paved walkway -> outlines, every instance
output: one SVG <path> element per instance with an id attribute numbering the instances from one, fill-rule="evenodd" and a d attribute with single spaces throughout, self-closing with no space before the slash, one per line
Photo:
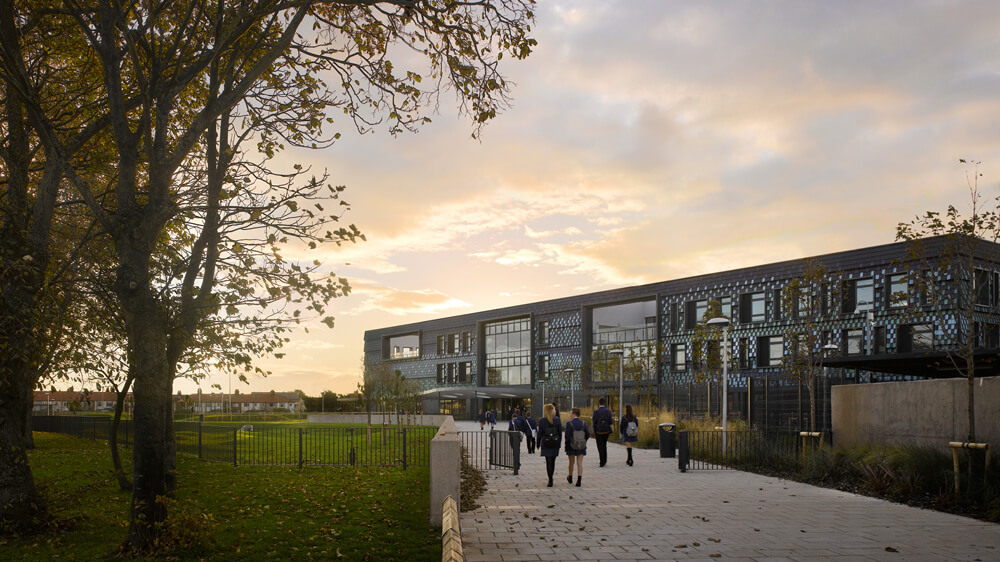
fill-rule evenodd
<path id="1" fill-rule="evenodd" d="M 1000 561 L 1000 525 L 896 504 L 871 498 L 738 471 L 678 471 L 676 459 L 661 459 L 657 450 L 634 450 L 635 466 L 626 467 L 624 446 L 609 444 L 609 465 L 599 469 L 596 448 L 592 441 L 584 465 L 583 485 L 579 488 L 566 482 L 568 458 L 558 457 L 553 488 L 546 487 L 545 460 L 522 451 L 522 467 L 519 477 L 508 471 L 488 470 L 487 490 L 479 500 L 480 509 L 460 515 L 464 548 L 467 561 L 570 560 L 736 560 L 755 561 L 812 560 L 969 560 Z M 478 422 L 458 422 L 459 431 L 478 429 Z"/>

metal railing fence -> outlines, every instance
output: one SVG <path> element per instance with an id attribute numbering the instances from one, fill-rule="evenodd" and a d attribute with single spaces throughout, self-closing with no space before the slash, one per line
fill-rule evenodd
<path id="1" fill-rule="evenodd" d="M 520 463 L 521 444 L 523 440 L 523 434 L 517 431 L 495 430 L 487 431 L 458 431 L 463 446 L 468 456 L 468 462 L 474 467 L 480 470 L 485 470 L 497 468 L 512 469 L 515 475 L 519 473 Z"/>
<path id="2" fill-rule="evenodd" d="M 255 466 L 391 466 L 429 466 L 430 442 L 438 429 L 431 427 L 412 427 L 380 426 L 354 428 L 332 427 L 293 427 L 266 425 L 220 425 L 197 422 L 174 422 L 176 451 L 210 461 Z M 67 434 L 84 438 L 107 441 L 111 431 L 111 418 L 56 416 L 32 416 L 32 430 Z M 118 430 L 118 444 L 127 448 L 133 445 L 135 432 L 132 420 L 121 420 Z"/>
<path id="3" fill-rule="evenodd" d="M 815 446 L 815 441 L 804 442 L 799 432 L 789 431 L 764 431 L 760 430 L 734 431 L 711 430 L 699 431 L 684 430 L 678 433 L 678 466 L 681 471 L 694 470 L 748 469 L 765 467 L 778 468 L 796 462 L 806 447 Z M 831 444 L 831 434 L 827 431 L 823 436 L 823 442 Z"/>

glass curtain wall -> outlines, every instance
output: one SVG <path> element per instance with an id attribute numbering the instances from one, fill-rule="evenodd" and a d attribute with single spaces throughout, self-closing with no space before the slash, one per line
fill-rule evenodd
<path id="1" fill-rule="evenodd" d="M 656 300 L 644 301 L 594 308 L 592 312 L 593 324 L 591 358 L 591 377 L 594 382 L 618 382 L 619 369 L 617 356 L 608 353 L 614 349 L 622 349 L 624 353 L 623 377 L 627 380 L 656 380 L 656 356 L 658 348 L 656 337 Z"/>
<path id="2" fill-rule="evenodd" d="M 485 328 L 485 348 L 487 367 L 487 384 L 491 386 L 520 385 L 527 385 L 531 383 L 531 330 L 529 318 L 524 318 L 487 324 Z"/>

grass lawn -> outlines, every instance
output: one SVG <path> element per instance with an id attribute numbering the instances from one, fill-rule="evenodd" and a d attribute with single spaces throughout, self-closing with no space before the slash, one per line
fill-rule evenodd
<path id="1" fill-rule="evenodd" d="M 428 525 L 429 501 L 428 467 L 392 468 L 307 467 L 301 470 L 288 467 L 240 467 L 203 461 L 179 454 L 177 499 L 168 500 L 170 517 L 160 560 L 264 560 L 268 559 L 419 560 L 441 560 L 439 532 Z M 0 540 L 0 560 L 66 559 L 87 560 L 111 558 L 127 534 L 129 493 L 119 491 L 110 469 L 110 456 L 106 443 L 55 434 L 35 432 L 36 449 L 30 453 L 31 466 L 60 528 L 30 539 Z"/>

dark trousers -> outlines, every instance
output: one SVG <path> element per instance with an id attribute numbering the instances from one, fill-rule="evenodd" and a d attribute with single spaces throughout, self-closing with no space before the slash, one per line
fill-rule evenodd
<path id="1" fill-rule="evenodd" d="M 597 447 L 599 454 L 599 458 L 600 466 L 604 466 L 607 461 L 607 445 L 608 439 L 610 434 L 595 434 Z"/>
<path id="2" fill-rule="evenodd" d="M 533 436 L 529 433 L 526 434 L 526 439 L 528 451 L 529 454 L 533 454 L 535 449 L 535 440 Z"/>

